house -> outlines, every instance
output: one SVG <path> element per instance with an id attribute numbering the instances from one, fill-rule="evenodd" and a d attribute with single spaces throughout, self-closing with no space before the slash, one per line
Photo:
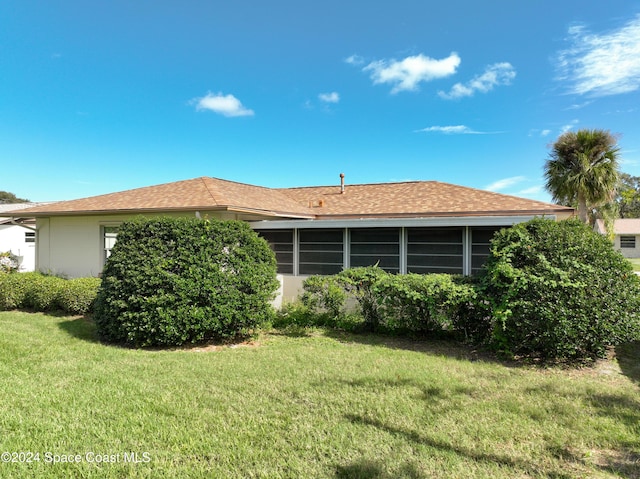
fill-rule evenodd
<path id="1" fill-rule="evenodd" d="M 35 267 L 36 247 L 35 248 L 36 234 L 36 223 L 35 218 L 16 216 L 12 217 L 4 215 L 6 211 L 11 211 L 22 210 L 36 205 L 33 203 L 16 203 L 12 204 L 0 204 L 0 253 L 9 252 L 18 257 L 19 265 L 19 271 L 34 271 Z"/>
<path id="2" fill-rule="evenodd" d="M 540 216 L 561 220 L 575 214 L 572 208 L 435 181 L 419 181 L 373 184 L 346 184 L 341 174 L 341 183 L 331 186 L 288 188 L 269 188 L 214 178 L 204 177 L 30 208 L 21 213 L 35 217 L 37 229 L 36 268 L 75 277 L 99 275 L 114 243 L 119 223 L 139 215 L 167 215 L 204 217 L 247 221 L 270 244 L 276 255 L 284 298 L 295 298 L 305 277 L 315 274 L 334 274 L 345 268 L 377 264 L 387 271 L 399 273 L 414 272 L 418 273 L 441 272 L 472 275 L 482 266 L 489 252 L 489 241 L 496 230 Z"/>
<path id="3" fill-rule="evenodd" d="M 640 258 L 640 219 L 616 219 L 614 223 L 614 247 L 621 252 L 621 254 L 627 258 Z M 603 234 L 608 234 L 602 220 L 596 221 L 596 230 Z"/>

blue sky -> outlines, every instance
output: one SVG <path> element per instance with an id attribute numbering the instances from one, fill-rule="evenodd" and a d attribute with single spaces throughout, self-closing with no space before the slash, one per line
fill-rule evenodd
<path id="1" fill-rule="evenodd" d="M 543 165 L 553 141 L 567 129 L 604 128 L 620 135 L 622 170 L 640 177 L 640 1 L 446 1 L 269 1 L 61 0 L 55 1 L 3 0 L 0 7 L 0 189 L 37 201 L 72 199 L 202 176 L 209 176 L 272 187 L 339 184 L 339 172 L 345 172 L 347 184 L 412 180 L 436 180 L 549 201 L 543 186 Z"/>

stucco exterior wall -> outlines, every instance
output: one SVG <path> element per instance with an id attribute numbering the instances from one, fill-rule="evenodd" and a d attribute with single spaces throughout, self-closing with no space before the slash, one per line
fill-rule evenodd
<path id="1" fill-rule="evenodd" d="M 302 285 L 304 281 L 309 276 L 278 275 L 282 277 L 281 283 L 282 285 L 282 295 L 279 303 L 289 303 L 294 302 L 303 291 Z"/>
<path id="2" fill-rule="evenodd" d="M 39 271 L 63 275 L 70 278 L 79 277 L 99 276 L 102 270 L 104 257 L 102 226 L 116 226 L 139 215 L 97 215 L 95 216 L 54 216 L 46 218 L 37 218 L 36 223 L 37 232 L 36 249 L 36 267 Z M 161 216 L 195 216 L 195 212 L 186 213 L 164 214 Z M 220 214 L 201 212 L 201 217 L 220 218 Z"/>

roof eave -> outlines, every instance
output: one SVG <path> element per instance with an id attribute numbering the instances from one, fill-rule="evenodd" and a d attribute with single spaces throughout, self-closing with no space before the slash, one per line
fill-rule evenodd
<path id="1" fill-rule="evenodd" d="M 558 209 L 524 210 L 475 211 L 455 212 L 448 211 L 444 212 L 403 213 L 360 214 L 321 214 L 315 216 L 319 220 L 338 219 L 378 218 L 376 219 L 389 218 L 417 218 L 440 217 L 475 217 L 498 216 L 553 216 L 564 213 L 569 214 L 575 213 L 573 208 L 559 208 Z"/>
<path id="2" fill-rule="evenodd" d="M 311 219 L 315 218 L 315 215 L 296 212 L 275 211 L 231 206 L 218 206 L 202 205 L 200 206 L 157 208 L 105 209 L 68 211 L 62 210 L 42 211 L 38 212 L 16 211 L 14 215 L 9 212 L 3 213 L 8 217 L 15 218 L 28 216 L 32 218 L 58 216 L 93 216 L 116 215 L 138 215 L 151 213 L 155 214 L 170 213 L 177 212 L 177 213 L 201 211 L 227 211 L 248 214 L 254 214 L 271 217 L 290 218 Z"/>

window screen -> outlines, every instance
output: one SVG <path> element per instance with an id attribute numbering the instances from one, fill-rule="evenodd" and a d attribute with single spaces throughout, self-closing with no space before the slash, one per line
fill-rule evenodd
<path id="1" fill-rule="evenodd" d="M 264 230 L 256 232 L 268 242 L 270 247 L 275 254 L 277 262 L 277 272 L 283 274 L 294 274 L 294 234 L 293 230 Z"/>
<path id="2" fill-rule="evenodd" d="M 412 273 L 440 273 L 463 274 L 463 228 L 408 228 L 407 233 L 407 272 Z"/>
<path id="3" fill-rule="evenodd" d="M 501 229 L 497 227 L 487 227 L 485 228 L 473 228 L 471 231 L 471 247 L 472 251 L 471 262 L 471 274 L 473 275 L 479 273 L 489 256 L 490 252 L 490 242 L 496 232 Z"/>
<path id="4" fill-rule="evenodd" d="M 400 269 L 400 232 L 398 228 L 378 228 L 376 229 L 352 229 L 350 232 L 350 266 L 353 267 L 378 265 L 381 268 L 388 272 L 395 273 L 399 273 Z"/>
<path id="5" fill-rule="evenodd" d="M 343 243 L 343 229 L 309 229 L 309 230 L 299 230 L 299 273 L 303 275 L 322 274 L 336 274 L 342 270 L 344 264 Z"/>

